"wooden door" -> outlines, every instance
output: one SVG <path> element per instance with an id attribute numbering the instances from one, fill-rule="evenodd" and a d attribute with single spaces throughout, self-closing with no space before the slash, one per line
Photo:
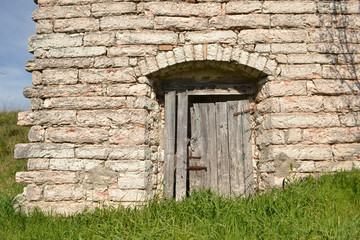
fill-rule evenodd
<path id="1" fill-rule="evenodd" d="M 189 150 L 189 190 L 204 188 L 209 188 L 222 194 L 238 196 L 245 194 L 246 195 L 252 192 L 252 168 L 251 145 L 250 115 L 245 111 L 249 109 L 249 104 L 247 100 L 241 100 L 239 101 L 234 101 L 210 103 L 194 103 L 190 110 L 190 116 L 191 134 Z"/>
<path id="2" fill-rule="evenodd" d="M 173 91 L 167 93 L 165 97 L 165 170 L 164 175 L 165 187 L 164 191 L 166 198 L 175 196 L 178 201 L 187 194 L 185 193 L 195 189 L 204 188 L 211 189 L 222 194 L 239 196 L 250 194 L 253 190 L 253 173 L 251 147 L 251 137 L 249 107 L 249 100 L 225 101 L 210 103 L 195 103 L 188 107 L 188 95 L 185 93 L 177 93 Z"/>

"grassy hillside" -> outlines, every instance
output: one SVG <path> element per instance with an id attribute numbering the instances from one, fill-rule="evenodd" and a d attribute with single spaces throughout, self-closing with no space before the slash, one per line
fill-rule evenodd
<path id="1" fill-rule="evenodd" d="M 35 212 L 31 215 L 27 216 L 20 212 L 15 212 L 13 206 L 13 196 L 22 191 L 23 185 L 14 182 L 15 171 L 26 170 L 26 161 L 13 159 L 13 149 L 15 143 L 26 142 L 28 128 L 16 126 L 16 113 L 0 113 L 0 171 L 0 239 L 175 239 L 348 239 L 360 239 L 360 171 L 354 171 L 347 173 L 342 172 L 331 175 L 326 175 L 318 179 L 310 178 L 303 180 L 296 180 L 285 185 L 284 189 L 273 189 L 261 195 L 256 194 L 250 198 L 226 199 L 207 191 L 196 192 L 183 201 L 177 202 L 170 200 L 154 200 L 144 207 L 111 209 L 103 210 L 99 209 L 70 217 L 58 216 L 47 216 L 39 212 Z"/>
<path id="2" fill-rule="evenodd" d="M 24 185 L 15 183 L 15 173 L 18 171 L 22 171 L 26 169 L 26 160 L 15 160 L 13 157 L 14 147 L 16 143 L 22 143 L 27 142 L 27 136 L 29 129 L 28 127 L 18 126 L 16 125 L 17 119 L 17 112 L 0 112 L 0 173 L 0 191 L 5 191 L 12 196 L 13 196 L 21 192 Z"/>

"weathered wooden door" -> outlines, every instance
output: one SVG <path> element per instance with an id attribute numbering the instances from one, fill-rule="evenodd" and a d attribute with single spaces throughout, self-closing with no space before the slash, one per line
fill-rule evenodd
<path id="1" fill-rule="evenodd" d="M 241 100 L 237 101 L 233 101 L 210 103 L 194 103 L 190 110 L 190 115 L 191 135 L 188 153 L 189 155 L 188 167 L 189 173 L 189 190 L 204 188 L 209 188 L 222 194 L 238 196 L 252 192 L 252 169 L 251 146 L 251 138 L 250 119 L 248 111 L 249 105 L 248 100 Z"/>
<path id="2" fill-rule="evenodd" d="M 187 92 L 177 93 L 174 91 L 165 94 L 165 165 L 164 169 L 165 193 L 167 197 L 175 196 L 177 200 L 185 196 L 188 191 L 200 188 L 208 188 L 223 194 L 236 196 L 247 195 L 253 191 L 253 175 L 251 147 L 251 137 L 249 108 L 249 104 L 248 100 L 227 101 L 208 103 L 194 103 L 189 106 L 188 96 Z"/>

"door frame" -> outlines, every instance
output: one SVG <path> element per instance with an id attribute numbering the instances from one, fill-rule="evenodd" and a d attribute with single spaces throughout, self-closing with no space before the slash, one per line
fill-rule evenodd
<path id="1" fill-rule="evenodd" d="M 188 120 L 189 116 L 188 112 L 189 106 L 189 96 L 196 95 L 237 95 L 241 96 L 248 95 L 251 91 L 247 86 L 245 89 L 243 84 L 231 84 L 231 86 L 227 85 L 218 86 L 211 89 L 206 89 L 190 88 L 190 90 L 177 89 L 165 90 L 165 114 L 164 149 L 164 194 L 166 198 L 170 198 L 175 197 L 176 200 L 180 200 L 186 196 L 187 188 L 187 177 L 188 139 Z M 253 176 L 251 146 L 246 148 L 248 158 L 245 162 L 245 195 L 248 195 L 253 192 Z"/>

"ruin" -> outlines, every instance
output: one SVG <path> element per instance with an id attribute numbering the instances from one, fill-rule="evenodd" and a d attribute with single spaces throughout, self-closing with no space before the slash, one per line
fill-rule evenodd
<path id="1" fill-rule="evenodd" d="M 18 125 L 32 126 L 29 135 L 29 143 L 16 145 L 15 158 L 28 158 L 28 171 L 16 173 L 17 182 L 30 183 L 24 190 L 24 209 L 30 209 L 34 207 L 69 214 L 81 211 L 85 208 L 137 204 L 152 198 L 155 194 L 180 199 L 192 190 L 205 187 L 226 195 L 245 196 L 255 191 L 281 185 L 291 170 L 299 177 L 355 168 L 360 168 L 360 136 L 359 132 L 360 88 L 359 78 L 360 70 L 360 1 L 243 1 L 207 0 L 172 1 L 70 0 L 38 0 L 39 8 L 34 11 L 32 18 L 36 23 L 36 35 L 30 36 L 28 48 L 35 58 L 26 62 L 26 70 L 32 72 L 34 86 L 24 89 L 24 96 L 31 99 L 31 111 L 19 113 Z"/>

